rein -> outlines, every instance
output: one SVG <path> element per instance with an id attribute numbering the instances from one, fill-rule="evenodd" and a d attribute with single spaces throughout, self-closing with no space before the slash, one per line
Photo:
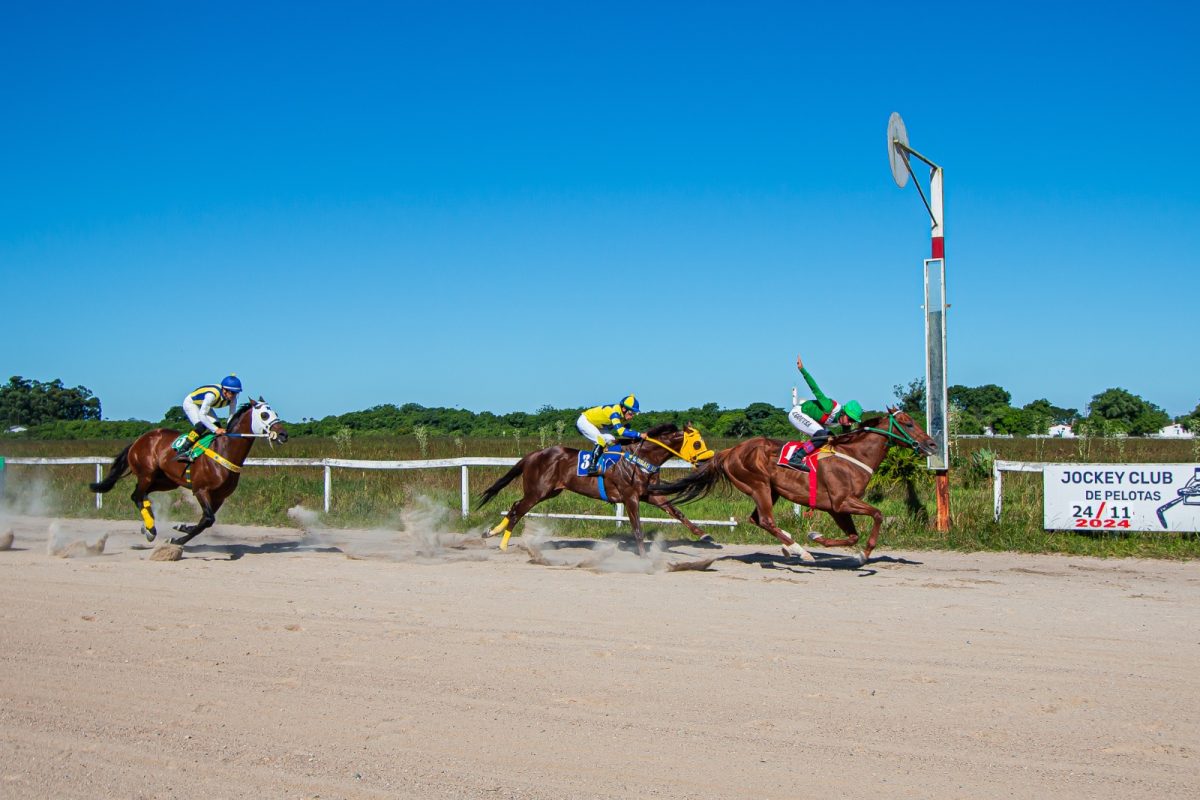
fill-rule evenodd
<path id="1" fill-rule="evenodd" d="M 893 414 L 888 414 L 888 430 L 871 427 L 864 427 L 863 430 L 879 433 L 889 438 L 894 439 L 910 447 L 916 452 L 920 453 L 920 447 L 914 438 L 901 426 L 897 423 Z M 899 434 L 893 432 L 894 429 L 899 431 Z"/>

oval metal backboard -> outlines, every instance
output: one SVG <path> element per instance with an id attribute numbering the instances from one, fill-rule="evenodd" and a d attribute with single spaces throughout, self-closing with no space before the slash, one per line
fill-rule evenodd
<path id="1" fill-rule="evenodd" d="M 901 188 L 905 187 L 909 177 L 908 158 L 907 153 L 896 147 L 897 143 L 908 146 L 908 138 L 904 122 L 898 112 L 893 112 L 888 120 L 887 140 L 889 164 L 896 184 Z"/>

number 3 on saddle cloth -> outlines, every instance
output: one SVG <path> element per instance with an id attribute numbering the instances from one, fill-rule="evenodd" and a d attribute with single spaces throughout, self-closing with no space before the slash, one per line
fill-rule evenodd
<path id="1" fill-rule="evenodd" d="M 805 511 L 805 515 L 812 515 L 815 507 L 817 488 L 817 474 L 819 460 L 824 456 L 832 455 L 832 451 L 826 446 L 804 457 L 804 461 L 809 479 L 809 508 Z M 785 443 L 781 449 L 777 465 L 803 472 L 789 463 L 793 456 L 801 447 L 804 442 L 796 441 L 790 441 Z"/>
<path id="2" fill-rule="evenodd" d="M 600 472 L 603 473 L 621 460 L 625 452 L 618 446 L 609 449 L 605 450 L 600 459 Z M 581 450 L 578 455 L 577 466 L 577 477 L 586 477 L 592 460 L 592 452 L 587 450 Z"/>

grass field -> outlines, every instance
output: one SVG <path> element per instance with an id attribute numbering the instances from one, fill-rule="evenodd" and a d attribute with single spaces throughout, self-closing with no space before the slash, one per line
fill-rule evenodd
<path id="1" fill-rule="evenodd" d="M 877 474 L 866 499 L 886 514 L 879 548 L 980 550 L 1190 559 L 1200 557 L 1200 538 L 1193 534 L 1142 532 L 1116 533 L 1043 532 L 1041 475 L 1008 473 L 1004 480 L 1004 516 L 999 524 L 993 522 L 991 459 L 1087 463 L 1200 463 L 1200 440 L 1100 439 L 962 439 L 953 443 L 951 479 L 951 531 L 939 532 L 930 529 L 934 510 L 931 474 L 919 462 Z M 492 525 L 517 496 L 511 485 L 483 510 L 475 509 L 477 495 L 507 469 L 475 467 L 470 469 L 472 514 L 460 519 L 460 473 L 457 468 L 396 471 L 338 469 L 333 471 L 333 503 L 325 524 L 336 527 L 389 525 L 422 497 L 447 510 L 444 526 L 460 531 Z M 273 450 L 259 442 L 251 457 L 333 457 L 363 459 L 408 459 L 471 456 L 517 456 L 556 442 L 536 438 L 465 439 L 454 437 L 298 437 Z M 138 521 L 129 497 L 133 481 L 126 477 L 105 499 L 99 511 L 87 486 L 94 478 L 94 466 L 31 466 L 8 464 L 5 504 L 12 511 Z M 287 510 L 298 505 L 319 511 L 324 493 L 321 468 L 254 468 L 248 468 L 238 489 L 218 514 L 218 522 L 290 526 Z M 711 532 L 718 541 L 771 544 L 775 540 L 745 521 L 753 505 L 741 494 L 716 494 L 683 507 L 691 519 L 741 519 L 737 528 L 716 528 Z M 0 456 L 113 456 L 129 442 L 92 440 L 34 441 L 0 439 Z M 798 534 L 813 530 L 833 535 L 837 529 L 824 513 L 796 519 L 790 503 L 781 500 L 775 512 L 783 527 Z M 565 493 L 535 509 L 564 513 L 611 514 L 611 507 L 589 499 Z M 156 509 L 172 521 L 194 521 L 199 515 L 182 492 L 156 496 Z M 554 521 L 557 534 L 599 537 L 618 533 L 614 522 Z M 674 539 L 686 533 L 678 525 L 650 525 Z M 736 442 L 709 440 L 716 450 Z"/>

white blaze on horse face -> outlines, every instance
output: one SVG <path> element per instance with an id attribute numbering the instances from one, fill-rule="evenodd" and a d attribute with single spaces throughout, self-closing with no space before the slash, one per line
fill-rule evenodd
<path id="1" fill-rule="evenodd" d="M 252 432 L 259 435 L 271 435 L 270 426 L 280 419 L 277 414 L 268 404 L 264 403 L 256 403 L 252 411 Z"/>

